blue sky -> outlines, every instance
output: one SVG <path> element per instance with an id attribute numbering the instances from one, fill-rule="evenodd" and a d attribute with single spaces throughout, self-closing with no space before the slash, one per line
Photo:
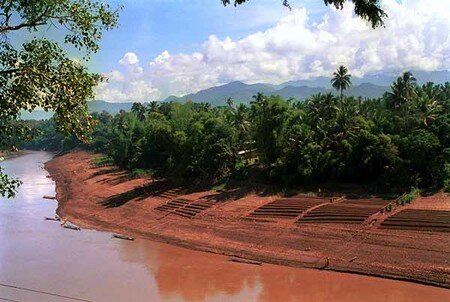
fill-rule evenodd
<path id="1" fill-rule="evenodd" d="M 381 0 L 382 7 L 389 15 L 385 27 L 374 29 L 355 15 L 350 0 L 342 11 L 325 5 L 322 0 L 291 0 L 292 11 L 282 6 L 280 0 L 252 0 L 238 8 L 222 6 L 220 0 L 110 0 L 111 6 L 123 6 L 119 28 L 105 34 L 101 44 L 101 51 L 93 56 L 87 65 L 91 70 L 105 75 L 110 80 L 96 88 L 96 98 L 112 102 L 164 100 L 169 95 L 179 96 L 234 81 L 277 84 L 288 81 L 330 75 L 340 65 L 346 65 L 354 77 L 383 72 L 396 72 L 410 70 L 450 70 L 450 0 Z M 39 34 L 55 37 L 55 31 L 45 31 Z M 79 55 L 69 50 L 69 54 L 75 58 Z M 27 37 L 23 36 L 17 37 L 17 43 Z"/>
<path id="2" fill-rule="evenodd" d="M 172 53 L 187 53 L 192 52 L 199 48 L 209 35 L 213 34 L 223 39 L 228 36 L 235 40 L 255 32 L 265 30 L 275 24 L 282 17 L 288 15 L 290 11 L 275 0 L 260 0 L 252 1 L 237 8 L 233 6 L 222 7 L 219 0 L 154 0 L 150 1 L 138 0 L 116 0 L 110 2 L 114 8 L 122 5 L 123 9 L 120 15 L 120 27 L 105 34 L 100 52 L 94 56 L 90 64 L 98 73 L 113 68 L 123 55 L 127 52 L 134 52 L 140 57 L 155 57 L 167 49 Z M 326 9 L 320 0 L 293 1 L 293 7 L 307 7 L 311 12 L 313 18 L 319 18 Z"/>

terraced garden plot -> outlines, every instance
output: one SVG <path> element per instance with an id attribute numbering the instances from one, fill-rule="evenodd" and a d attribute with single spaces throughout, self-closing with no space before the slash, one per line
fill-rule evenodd
<path id="1" fill-rule="evenodd" d="M 295 197 L 291 198 L 285 198 L 276 200 L 260 207 L 247 216 L 253 218 L 266 218 L 287 219 L 291 219 L 296 217 L 300 215 L 305 211 L 312 207 L 329 202 L 331 201 L 328 199 L 313 197 Z"/>
<path id="2" fill-rule="evenodd" d="M 188 204 L 189 202 L 188 200 L 182 199 L 173 199 L 164 204 L 157 207 L 154 209 L 161 211 L 166 211 L 166 212 L 175 210 L 180 208 Z"/>
<path id="3" fill-rule="evenodd" d="M 169 199 L 174 199 L 181 194 L 179 193 L 183 191 L 181 190 L 183 189 L 177 188 L 169 190 L 168 190 L 158 195 L 161 197 L 163 197 Z"/>
<path id="4" fill-rule="evenodd" d="M 192 218 L 216 204 L 217 202 L 213 200 L 198 200 L 188 204 L 181 208 L 176 209 L 173 213 L 172 211 L 172 213 L 183 217 Z"/>
<path id="5" fill-rule="evenodd" d="M 380 226 L 380 228 L 385 229 L 415 230 L 420 231 L 443 232 L 450 232 L 450 211 L 436 210 L 409 209 L 405 209 L 387 218 Z"/>
<path id="6" fill-rule="evenodd" d="M 390 200 L 374 199 L 348 199 L 338 203 L 328 204 L 311 211 L 297 221 L 297 223 L 339 223 L 352 224 L 361 223 L 374 214 L 378 212 L 391 202 Z"/>
<path id="7" fill-rule="evenodd" d="M 217 203 L 213 200 L 203 200 L 191 201 L 183 199 L 175 199 L 155 208 L 157 210 L 167 212 L 178 215 L 184 217 L 191 218 L 195 216 L 201 212 L 208 209 Z"/>

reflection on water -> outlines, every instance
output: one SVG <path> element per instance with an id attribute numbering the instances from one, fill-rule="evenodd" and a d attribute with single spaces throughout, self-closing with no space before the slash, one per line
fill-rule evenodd
<path id="1" fill-rule="evenodd" d="M 2 166 L 9 174 L 19 176 L 24 182 L 16 199 L 12 200 L 0 199 L 0 285 L 0 298 L 21 301 L 71 301 L 75 298 L 93 301 L 265 301 L 448 301 L 448 290 L 407 283 L 353 275 L 266 265 L 256 266 L 229 262 L 226 257 L 188 250 L 144 240 L 137 240 L 133 242 L 112 239 L 111 234 L 84 230 L 78 232 L 61 228 L 58 223 L 43 220 L 43 216 L 54 216 L 56 202 L 42 199 L 43 195 L 54 195 L 54 183 L 46 177 L 47 173 L 42 167 L 42 163 L 50 159 L 52 155 L 42 152 L 37 152 L 3 162 Z M 32 292 L 26 289 L 32 289 L 47 293 Z M 20 290 L 5 285 L 20 286 Z"/>

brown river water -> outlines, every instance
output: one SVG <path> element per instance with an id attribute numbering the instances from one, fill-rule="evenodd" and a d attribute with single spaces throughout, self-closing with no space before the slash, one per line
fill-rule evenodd
<path id="1" fill-rule="evenodd" d="M 15 199 L 0 199 L 0 301 L 28 301 L 32 302 L 49 301 L 104 301 L 108 302 L 121 301 L 127 302 L 140 301 L 231 301 L 245 302 L 258 301 L 274 302 L 295 301 L 338 301 L 355 302 L 390 301 L 401 302 L 450 301 L 450 290 L 409 283 L 357 275 L 286 267 L 264 264 L 260 266 L 231 262 L 224 256 L 194 251 L 141 239 L 130 241 L 114 239 L 110 233 L 87 230 L 76 231 L 62 228 L 58 222 L 44 221 L 44 216 L 53 217 L 57 205 L 55 201 L 43 199 L 43 195 L 55 195 L 54 183 L 43 168 L 43 163 L 51 158 L 51 154 L 43 152 L 34 152 L 29 154 L 2 162 L 1 166 L 10 174 L 21 178 L 24 183 Z"/>

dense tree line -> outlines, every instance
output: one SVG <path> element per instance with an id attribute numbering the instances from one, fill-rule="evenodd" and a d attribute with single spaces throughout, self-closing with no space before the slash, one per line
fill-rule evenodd
<path id="1" fill-rule="evenodd" d="M 206 103 L 150 103 L 147 107 L 139 103 L 134 104 L 131 112 L 122 112 L 113 117 L 105 112 L 93 115 L 97 123 L 87 147 L 106 154 L 119 166 L 128 169 L 146 169 L 168 177 L 180 177 L 213 182 L 224 178 L 235 177 L 244 180 L 255 172 L 264 176 L 267 181 L 288 185 L 331 182 L 356 183 L 374 183 L 393 190 L 406 189 L 412 186 L 450 189 L 450 84 L 436 85 L 431 82 L 419 87 L 411 73 L 405 73 L 392 84 L 392 91 L 381 98 L 372 100 L 326 94 L 315 95 L 304 101 L 286 100 L 276 96 L 256 95 L 249 105 L 241 104 L 235 105 L 231 99 L 227 101 L 228 106 L 213 107 Z M 72 148 L 77 143 L 76 139 L 58 136 L 51 122 L 34 125 L 48 132 L 28 144 L 28 147 Z"/>

